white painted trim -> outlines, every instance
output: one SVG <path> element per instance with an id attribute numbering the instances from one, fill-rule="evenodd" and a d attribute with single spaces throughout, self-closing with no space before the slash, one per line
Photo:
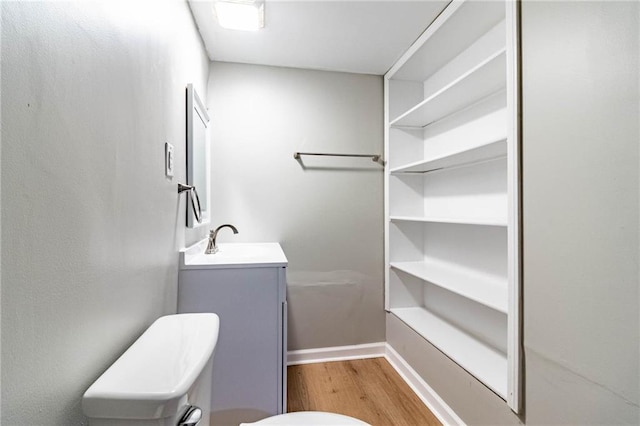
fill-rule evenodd
<path id="1" fill-rule="evenodd" d="M 520 161 L 521 153 L 520 128 L 521 124 L 519 66 L 519 4 L 514 0 L 506 0 L 507 77 L 507 108 L 511 113 L 508 122 L 508 240 L 508 317 L 507 331 L 508 389 L 506 400 L 510 408 L 516 413 L 520 413 L 522 409 L 522 379 L 521 310 L 521 243 L 520 238 L 521 220 L 520 209 L 521 199 L 520 186 L 521 178 Z"/>
<path id="2" fill-rule="evenodd" d="M 389 164 L 390 156 L 390 148 L 389 119 L 390 111 L 389 88 L 390 83 L 389 79 L 386 75 L 384 78 L 384 152 L 385 166 L 383 187 L 384 205 L 384 256 L 385 260 L 384 283 L 384 309 L 389 312 L 390 306 L 390 246 L 389 237 L 390 233 L 389 224 L 390 213 L 389 204 L 389 184 L 390 168 Z"/>
<path id="3" fill-rule="evenodd" d="M 386 342 L 379 342 L 377 343 L 332 347 L 288 351 L 287 356 L 287 365 L 295 365 L 324 362 L 340 361 L 381 357 L 384 357 L 386 352 Z"/>
<path id="4" fill-rule="evenodd" d="M 452 0 L 443 10 L 440 14 L 425 30 L 418 38 L 384 76 L 389 79 L 404 66 L 407 61 L 423 46 L 425 42 L 435 34 L 440 28 L 458 9 L 464 2 L 464 0 Z"/>
<path id="5" fill-rule="evenodd" d="M 444 425 L 458 425 L 462 426 L 466 424 L 446 403 L 392 347 L 387 343 L 385 346 L 385 358 L 414 392 L 437 418 Z"/>

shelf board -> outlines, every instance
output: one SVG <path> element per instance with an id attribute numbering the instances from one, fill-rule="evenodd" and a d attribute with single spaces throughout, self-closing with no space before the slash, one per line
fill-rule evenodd
<path id="1" fill-rule="evenodd" d="M 415 162 L 391 169 L 390 173 L 394 174 L 407 173 L 423 173 L 453 167 L 468 165 L 499 158 L 506 157 L 507 153 L 507 148 L 506 139 L 495 141 L 469 149 L 462 150 L 432 158 Z"/>
<path id="2" fill-rule="evenodd" d="M 450 358 L 500 396 L 506 399 L 507 391 L 507 375 L 508 371 L 506 355 L 491 347 L 444 320 L 421 307 L 410 307 L 408 308 L 392 308 L 391 312 L 415 331 L 443 352 Z"/>
<path id="3" fill-rule="evenodd" d="M 404 216 L 394 215 L 389 218 L 391 222 L 400 222 L 398 221 L 411 222 L 438 223 L 457 224 L 472 225 L 489 226 L 506 227 L 507 223 L 506 219 L 488 218 L 466 218 L 446 217 Z"/>
<path id="4" fill-rule="evenodd" d="M 455 112 L 463 109 L 505 88 L 506 76 L 506 48 L 502 48 L 417 105 L 390 122 L 389 125 L 395 127 L 424 127 Z"/>
<path id="5" fill-rule="evenodd" d="M 505 8 L 501 2 L 452 2 L 441 14 L 425 31 L 389 71 L 388 77 L 399 80 L 416 81 L 424 81 L 479 39 L 505 17 Z"/>
<path id="6" fill-rule="evenodd" d="M 506 280 L 480 273 L 471 269 L 460 267 L 440 261 L 428 260 L 413 262 L 390 262 L 391 267 L 411 275 L 481 304 L 503 313 L 508 313 L 508 293 Z"/>

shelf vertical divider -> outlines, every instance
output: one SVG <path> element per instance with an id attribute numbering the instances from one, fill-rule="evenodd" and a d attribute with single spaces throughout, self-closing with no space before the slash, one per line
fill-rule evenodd
<path id="1" fill-rule="evenodd" d="M 507 357 L 508 374 L 507 391 L 507 403 L 514 413 L 520 413 L 522 409 L 522 398 L 523 352 L 521 335 L 522 327 L 522 307 L 521 244 L 521 223 L 520 219 L 521 201 L 521 109 L 520 77 L 521 69 L 520 38 L 520 3 L 515 1 L 506 1 L 507 81 L 507 110 L 511 112 L 507 124 L 507 134 L 508 140 L 507 151 L 508 203 L 508 261 L 508 309 L 509 313 L 507 327 L 508 338 Z"/>

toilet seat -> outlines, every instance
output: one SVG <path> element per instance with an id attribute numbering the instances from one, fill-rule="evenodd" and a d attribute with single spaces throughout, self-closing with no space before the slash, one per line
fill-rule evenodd
<path id="1" fill-rule="evenodd" d="M 311 411 L 304 411 L 302 412 L 293 412 L 274 416 L 252 423 L 243 423 L 239 426 L 259 425 L 286 426 L 336 426 L 340 425 L 349 426 L 372 426 L 355 418 L 334 413 Z"/>

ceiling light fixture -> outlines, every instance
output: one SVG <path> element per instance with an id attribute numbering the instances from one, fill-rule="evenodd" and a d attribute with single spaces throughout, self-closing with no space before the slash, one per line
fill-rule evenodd
<path id="1" fill-rule="evenodd" d="M 248 31 L 255 31 L 264 27 L 264 0 L 216 0 L 214 3 L 214 9 L 219 25 L 224 28 L 228 29 Z"/>

